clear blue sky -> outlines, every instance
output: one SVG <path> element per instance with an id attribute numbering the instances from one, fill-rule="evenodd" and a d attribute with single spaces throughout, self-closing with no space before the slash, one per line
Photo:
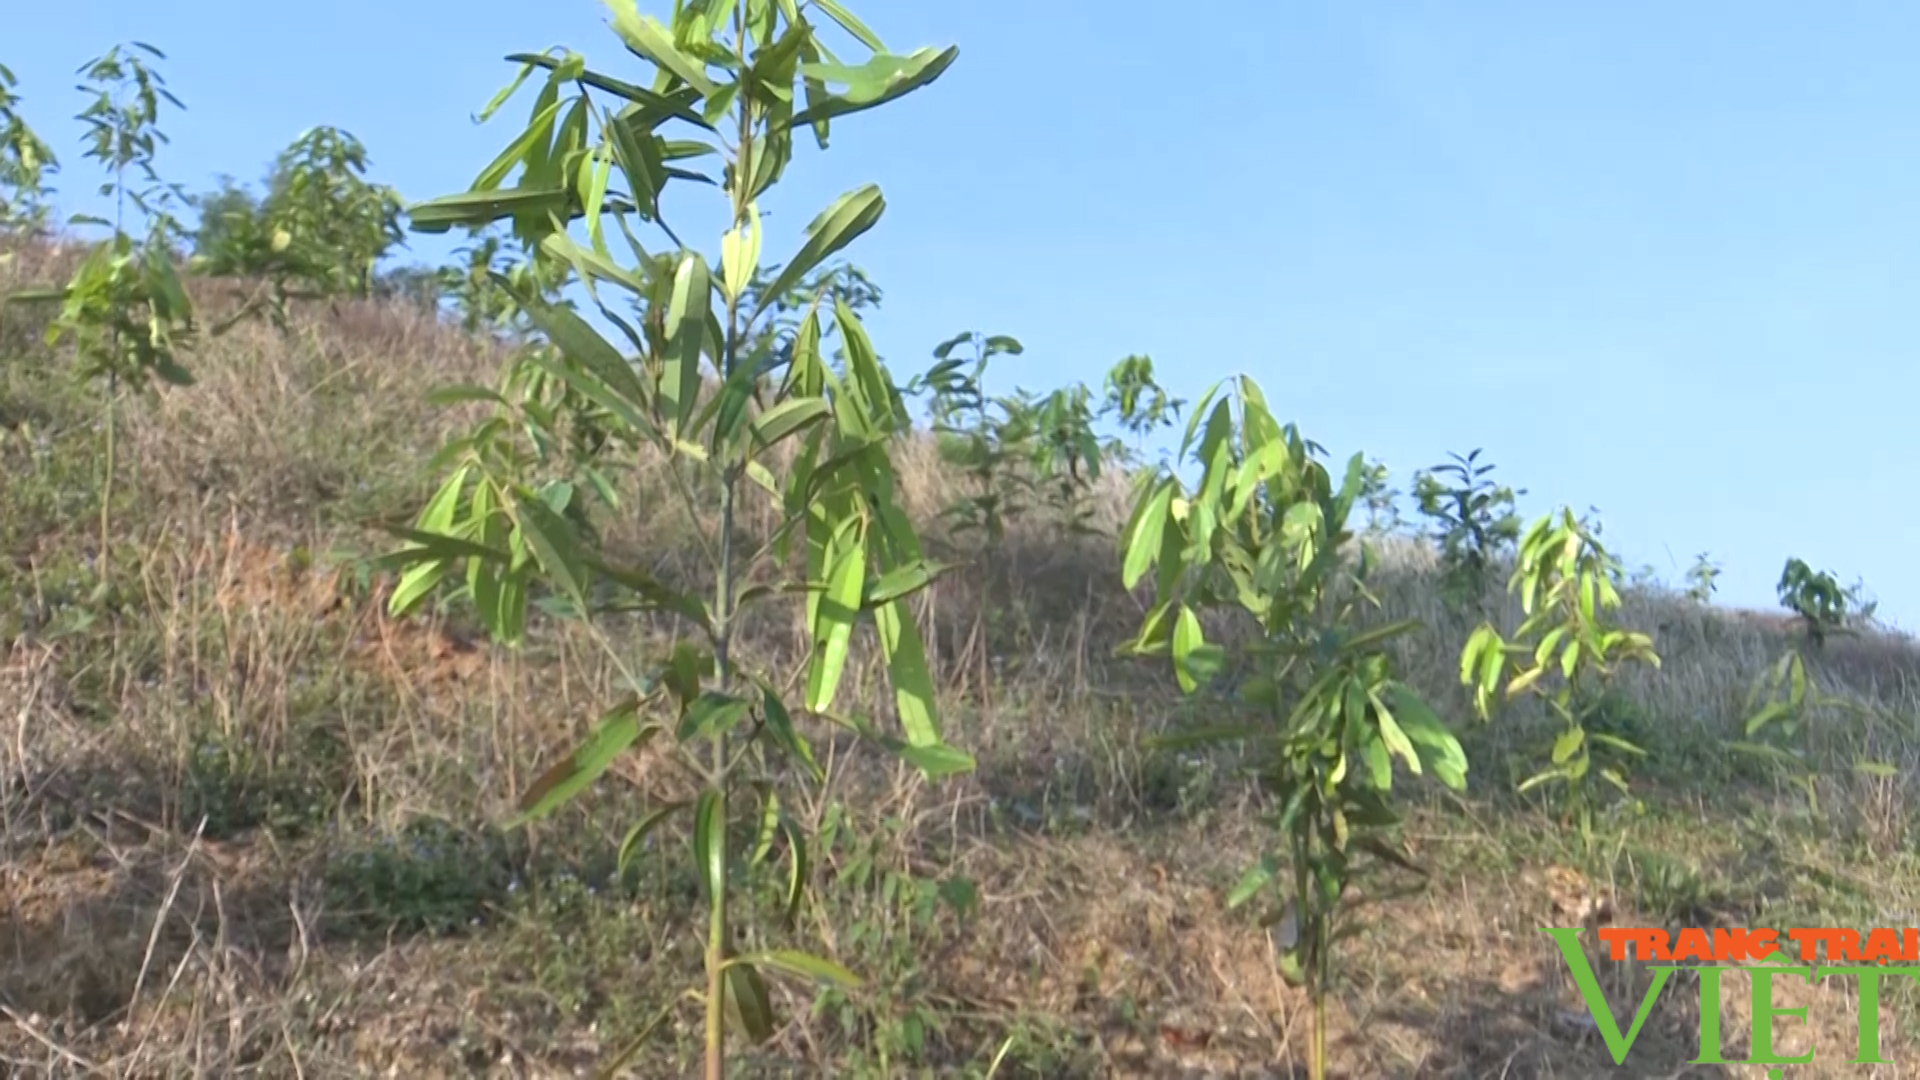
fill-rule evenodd
<path id="1" fill-rule="evenodd" d="M 1253 373 L 1278 409 L 1341 457 L 1359 448 L 1385 459 L 1404 488 L 1409 470 L 1481 445 L 1509 482 L 1531 489 L 1522 510 L 1597 506 L 1625 557 L 1676 578 L 1700 549 L 1725 562 L 1721 599 L 1765 608 L 1786 555 L 1866 581 L 1888 616 L 1911 630 L 1920 616 L 1912 471 L 1920 460 L 1920 66 L 1920 4 L 1711 0 L 1688 4 L 1227 2 L 1188 10 L 1139 3 L 866 0 L 855 7 L 896 51 L 957 42 L 961 59 L 932 89 L 838 125 L 831 154 L 804 153 L 788 174 L 769 257 L 789 251 L 801 225 L 836 193 L 871 179 L 889 196 L 887 217 L 850 252 L 887 292 L 871 328 L 903 380 L 936 341 L 966 327 L 1018 335 L 1029 348 L 1013 378 L 1033 389 L 1099 376 L 1125 353 L 1147 352 L 1184 397 L 1237 370 Z M 73 70 L 117 40 L 147 39 L 170 54 L 164 71 L 190 111 L 170 118 L 164 171 L 197 190 L 221 172 L 257 179 L 275 150 L 312 123 L 344 126 L 369 144 L 379 177 L 416 199 L 461 189 L 509 136 L 531 98 L 485 128 L 467 119 L 513 73 L 501 55 L 565 43 L 605 67 L 630 65 L 593 0 L 343 0 L 324 6 L 80 0 L 13 11 L 0 58 L 20 76 L 29 114 L 67 157 L 66 207 L 94 181 L 75 149 Z"/>

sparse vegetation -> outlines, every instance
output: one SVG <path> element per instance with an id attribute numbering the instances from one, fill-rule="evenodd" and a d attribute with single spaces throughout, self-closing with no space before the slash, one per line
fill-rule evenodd
<path id="1" fill-rule="evenodd" d="M 466 191 L 403 208 L 352 135 L 316 126 L 278 160 L 261 196 L 233 185 L 189 203 L 159 175 L 160 52 L 123 46 L 90 65 L 87 118 L 120 220 L 52 226 L 54 152 L 23 123 L 13 74 L 0 67 L 0 295 L 0 443 L 0 892 L 0 1056 L 9 1075 L 768 1075 L 1025 1077 L 1613 1075 L 1610 1058 L 1564 1018 L 1576 1005 L 1544 925 L 1897 925 L 1920 899 L 1909 821 L 1920 756 L 1920 649 L 1877 625 L 1866 592 L 1791 558 L 1778 588 L 1793 623 L 1715 604 L 1716 563 L 1700 555 L 1683 591 L 1625 572 L 1591 516 L 1561 508 L 1526 527 L 1476 451 L 1413 477 L 1422 536 L 1400 521 L 1391 473 L 1362 451 L 1328 455 L 1243 376 L 1203 397 L 1167 459 L 1151 451 L 1186 408 L 1132 355 L 1095 387 L 986 394 L 985 367 L 1023 352 L 1012 336 L 959 335 L 902 385 L 861 322 L 882 292 L 846 255 L 886 208 L 877 187 L 857 186 L 823 212 L 784 263 L 763 252 L 759 203 L 805 137 L 936 82 L 955 50 L 895 54 L 839 3 L 674 5 L 668 22 L 613 5 L 635 72 L 593 69 L 566 50 L 512 57 L 535 92 L 528 120 Z M 1677 1074 L 1698 1054 L 1669 994 L 1634 1053 L 1636 1070 Z M 665 188 L 703 192 L 726 211 L 715 258 L 682 240 L 658 200 Z M 469 235 L 449 265 L 382 272 L 403 224 Z M 1808 1025 L 1779 1041 L 1849 1039 L 1853 996 L 1833 982 L 1807 991 Z M 1885 987 L 1888 1058 L 1920 1067 L 1918 994 Z M 1645 971 L 1600 957 L 1594 966 L 1629 1016 Z M 178 385 L 103 416 L 101 396 L 155 378 Z M 873 53 L 862 66 L 824 52 L 814 20 Z"/>
<path id="2" fill-rule="evenodd" d="M 1866 599 L 1862 586 L 1842 587 L 1834 575 L 1825 571 L 1815 571 L 1800 558 L 1788 558 L 1776 588 L 1781 605 L 1798 616 L 1809 643 L 1816 649 L 1822 647 L 1829 636 L 1852 632 L 1864 624 L 1870 624 L 1875 611 L 1875 604 Z"/>
<path id="3" fill-rule="evenodd" d="M 1413 492 L 1418 512 L 1429 520 L 1441 559 L 1443 595 L 1457 606 L 1469 607 L 1480 602 L 1502 556 L 1510 551 L 1519 536 L 1521 522 L 1514 509 L 1516 495 L 1526 494 L 1486 479 L 1495 466 L 1478 462 L 1482 450 L 1476 449 L 1464 457 L 1449 453 L 1450 461 L 1416 473 Z"/>

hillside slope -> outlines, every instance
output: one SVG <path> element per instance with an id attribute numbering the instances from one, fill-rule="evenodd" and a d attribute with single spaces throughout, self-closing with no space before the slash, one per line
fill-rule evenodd
<path id="1" fill-rule="evenodd" d="M 494 379 L 495 357 L 414 308 L 354 302 L 303 312 L 287 335 L 247 322 L 192 354 L 198 385 L 124 405 L 111 585 L 99 589 L 97 399 L 40 346 L 31 315 L 0 306 L 0 837 L 0 1052 L 15 1075 L 583 1076 L 695 977 L 699 947 L 685 923 L 683 860 L 649 857 L 614 881 L 615 852 L 642 805 L 675 797 L 684 780 L 640 756 L 551 824 L 505 833 L 512 801 L 612 696 L 610 666 L 576 629 L 542 618 L 518 653 L 489 646 L 459 608 L 393 621 L 363 560 L 388 544 L 365 523 L 412 514 L 432 488 L 426 462 L 460 417 L 423 401 L 433 387 Z M 838 831 L 817 857 L 819 902 L 793 935 L 870 980 L 850 997 L 777 985 L 792 1021 L 750 1060 L 751 1075 L 981 1075 L 1005 1045 L 999 1076 L 1289 1076 L 1305 1029 L 1299 996 L 1276 977 L 1268 937 L 1221 898 L 1260 849 L 1264 801 L 1221 756 L 1149 754 L 1140 741 L 1192 712 L 1162 665 L 1114 658 L 1144 607 L 1122 589 L 1111 540 L 1070 540 L 1036 520 L 926 593 L 921 610 L 951 738 L 979 758 L 977 773 L 936 787 L 819 734 L 830 781 L 795 810 Z M 1545 935 L 1604 907 L 1622 925 L 1913 925 L 1920 879 L 1908 813 L 1920 768 L 1920 653 L 1895 638 L 1839 639 L 1810 659 L 1815 680 L 1856 707 L 1828 709 L 1810 738 L 1817 797 L 1729 750 L 1749 684 L 1793 641 L 1791 627 L 1649 591 L 1628 596 L 1627 621 L 1655 635 L 1665 669 L 1621 684 L 1608 721 L 1652 751 L 1634 781 L 1641 807 L 1612 810 L 1592 850 L 1514 787 L 1539 755 L 1540 719 L 1519 712 L 1480 724 L 1456 681 L 1467 624 L 1438 602 L 1430 553 L 1410 540 L 1388 540 L 1382 617 L 1418 616 L 1428 627 L 1399 653 L 1410 679 L 1460 731 L 1473 765 L 1467 797 L 1417 785 L 1408 836 L 1432 878 L 1367 877 L 1368 928 L 1345 946 L 1334 1058 L 1352 1077 L 1614 1076 Z M 1638 1075 L 1735 1075 L 1732 1066 L 1686 1066 L 1696 1049 L 1688 991 L 1669 989 L 1633 1052 Z M 1854 993 L 1836 979 L 1781 1004 L 1806 1004 L 1826 1059 L 1798 1075 L 1847 1075 Z M 604 523 L 611 541 L 670 575 L 691 550 L 689 523 L 637 510 Z M 917 445 L 906 450 L 907 499 L 927 532 L 964 560 L 977 549 L 934 524 L 960 482 Z M 685 1075 L 699 1040 L 690 1017 L 631 1066 L 632 1076 Z M 1888 1053 L 1903 1074 L 1920 1064 L 1911 1029 L 1920 991 L 1889 987 Z M 798 628 L 765 621 L 744 647 L 797 671 Z M 1630 1014 L 1648 980 L 1642 965 L 1602 963 L 1617 1014 Z M 1728 988 L 1728 1056 L 1745 1046 L 1744 994 Z M 0 292 L 42 273 L 41 253 L 0 268 Z M 625 649 L 662 632 L 638 621 L 618 629 Z M 1808 1030 L 1783 1022 L 1778 1049 L 1804 1047 Z M 1507 597 L 1488 596 L 1501 621 L 1518 621 Z M 1124 512 L 1116 492 L 1101 513 L 1110 530 Z M 872 687 L 870 649 L 853 681 Z"/>

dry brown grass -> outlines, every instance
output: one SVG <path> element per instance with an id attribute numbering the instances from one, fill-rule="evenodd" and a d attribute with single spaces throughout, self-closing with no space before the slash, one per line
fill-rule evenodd
<path id="1" fill-rule="evenodd" d="M 64 527 L 53 494 L 24 486 L 64 453 L 86 466 L 85 396 L 61 398 L 50 379 L 16 373 L 0 384 L 0 419 L 70 432 L 49 459 L 0 441 L 0 502 L 33 522 L 1 570 L 28 618 L 0 662 L 0 1050 L 12 1075 L 561 1076 L 584 1070 L 697 967 L 674 878 L 657 863 L 629 893 L 606 885 L 609 856 L 641 802 L 678 795 L 680 779 L 640 757 L 556 822 L 512 838 L 492 830 L 530 779 L 613 696 L 614 672 L 582 632 L 544 623 L 519 652 L 482 642 L 456 612 L 395 622 L 329 551 L 374 545 L 363 519 L 412 509 L 431 482 L 418 468 L 458 420 L 421 403 L 435 385 L 492 379 L 494 357 L 413 310 L 355 302 L 301 311 L 290 334 L 246 323 L 193 354 L 198 385 L 126 409 L 130 499 L 118 598 L 94 624 L 60 636 L 60 582 L 91 554 L 90 517 Z M 1111 543 L 1063 541 L 1044 521 L 1027 521 L 994 559 L 972 561 L 919 600 L 951 738 L 980 757 L 978 774 L 936 787 L 816 731 L 831 768 L 825 791 L 792 793 L 796 812 L 817 821 L 839 803 L 871 848 L 823 857 L 818 913 L 799 935 L 890 988 L 860 1001 L 861 1024 L 894 1023 L 912 1007 L 947 1020 L 923 1059 L 937 1075 L 974 1075 L 1010 1031 L 1022 1037 L 1004 1076 L 1291 1076 L 1305 1030 L 1300 996 L 1276 981 L 1268 939 L 1219 899 L 1260 844 L 1260 798 L 1230 775 L 1226 758 L 1176 762 L 1144 753 L 1140 739 L 1185 715 L 1161 669 L 1113 658 L 1144 606 L 1119 588 Z M 1465 622 L 1440 606 L 1424 548 L 1388 543 L 1385 617 L 1418 616 L 1431 627 L 1399 655 L 1412 682 L 1471 734 L 1476 791 L 1464 801 L 1415 787 L 1410 837 L 1435 878 L 1403 896 L 1397 878 L 1362 881 L 1373 927 L 1350 945 L 1335 1009 L 1335 1058 L 1351 1077 L 1613 1076 L 1539 927 L 1568 917 L 1567 882 L 1607 898 L 1618 922 L 1674 919 L 1675 886 L 1639 880 L 1651 852 L 1683 860 L 1715 917 L 1912 921 L 1920 886 L 1906 823 L 1919 765 L 1920 661 L 1908 642 L 1836 641 L 1814 665 L 1821 680 L 1874 710 L 1820 733 L 1828 760 L 1870 755 L 1902 766 L 1892 782 L 1835 769 L 1820 788 L 1825 818 L 1808 821 L 1791 793 L 1729 766 L 1720 751 L 1749 683 L 1789 640 L 1789 628 L 1647 592 L 1630 595 L 1627 621 L 1656 633 L 1666 669 L 1619 688 L 1673 764 L 1643 779 L 1649 814 L 1615 821 L 1608 850 L 1590 854 L 1503 786 L 1534 729 L 1523 714 L 1477 729 L 1453 676 Z M 964 874 L 979 886 L 978 917 L 920 929 L 917 961 L 891 952 L 903 916 L 851 877 L 863 857 L 880 873 Z M 758 1061 L 759 1075 L 867 1075 L 857 1053 L 875 1034 L 807 1014 L 809 994 L 781 986 L 791 1020 Z M 609 527 L 612 542 L 669 571 L 688 566 L 692 523 L 647 498 Z M 1638 1075 L 1682 1075 L 1694 1047 L 1683 995 L 1672 993 L 1631 1062 Z M 905 500 L 928 523 L 961 482 L 920 442 L 901 453 Z M 753 624 L 745 654 L 773 670 L 797 671 L 799 629 L 783 616 Z M 1847 1042 L 1847 993 L 1831 987 L 1812 999 L 1822 1046 Z M 693 1036 L 683 1023 L 633 1075 L 675 1075 Z M 848 682 L 857 699 L 883 712 L 877 656 L 861 651 Z M 46 364 L 18 314 L 0 325 L 0 354 Z M 406 851 L 420 822 L 450 823 L 451 857 Z M 666 639 L 666 624 L 639 620 L 610 630 L 623 650 Z M 54 255 L 0 269 L 0 286 L 41 273 Z M 1103 495 L 1103 523 L 1118 527 L 1125 498 L 1117 479 Z M 427 933 L 401 909 L 417 901 L 448 917 Z M 965 558 L 972 543 L 931 529 L 934 542 Z M 1494 617 L 1511 627 L 1518 614 L 1492 595 Z"/>

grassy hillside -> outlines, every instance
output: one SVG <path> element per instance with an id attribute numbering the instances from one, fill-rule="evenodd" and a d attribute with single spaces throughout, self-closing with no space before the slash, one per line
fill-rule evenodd
<path id="1" fill-rule="evenodd" d="M 458 605 L 395 621 L 365 560 L 393 545 L 367 522 L 411 516 L 438 481 L 426 463 L 462 415 L 423 400 L 436 386 L 493 380 L 498 357 L 414 307 L 347 300 L 299 311 L 286 334 L 249 321 L 194 352 L 195 386 L 123 404 L 110 585 L 100 589 L 98 390 L 77 386 L 26 310 L 0 309 L 0 1006 L 0 1050 L 12 1075 L 547 1076 L 585 1074 L 697 975 L 701 950 L 683 913 L 695 886 L 682 859 L 650 850 L 617 878 L 616 851 L 640 807 L 685 794 L 686 778 L 641 754 L 551 821 L 504 832 L 514 801 L 615 693 L 609 663 L 572 624 L 536 615 L 521 650 L 491 646 Z M 997 1076 L 1289 1076 L 1303 1037 L 1302 999 L 1276 977 L 1268 936 L 1221 899 L 1260 848 L 1264 797 L 1235 771 L 1232 754 L 1148 753 L 1141 741 L 1205 707 L 1177 695 L 1163 663 L 1115 658 L 1146 604 L 1123 589 L 1111 538 L 1072 538 L 1042 516 L 1023 520 L 994 559 L 937 521 L 961 480 L 918 443 L 902 450 L 907 502 L 928 539 L 964 565 L 918 599 L 950 740 L 979 759 L 976 773 L 938 785 L 815 730 L 827 785 L 791 793 L 795 812 L 828 830 L 815 855 L 818 895 L 790 935 L 869 980 L 855 993 L 774 985 L 792 1021 L 738 1064 L 749 1075 L 984 1075 L 1002 1048 Z M 1785 621 L 1712 609 L 1652 588 L 1628 594 L 1625 621 L 1654 635 L 1665 669 L 1619 683 L 1605 723 L 1650 750 L 1629 802 L 1607 810 L 1590 849 L 1537 799 L 1513 794 L 1550 730 L 1524 708 L 1478 722 L 1456 674 L 1469 623 L 1438 601 L 1433 553 L 1415 540 L 1386 537 L 1382 617 L 1424 621 L 1395 659 L 1464 740 L 1473 767 L 1465 796 L 1416 784 L 1407 836 L 1432 878 L 1372 873 L 1359 882 L 1367 929 L 1343 947 L 1332 1057 L 1350 1077 L 1613 1075 L 1542 928 L 1605 912 L 1624 925 L 1912 925 L 1920 882 L 1908 812 L 1920 759 L 1920 654 L 1894 638 L 1838 639 L 1808 657 L 1817 682 L 1860 708 L 1825 710 L 1810 737 L 1817 798 L 1724 746 L 1739 730 L 1747 687 L 1795 638 Z M 670 578 L 692 559 L 692 524 L 673 517 L 645 472 L 623 482 L 627 512 L 601 521 L 610 545 Z M 1682 1075 L 1696 1042 L 1685 991 L 1668 991 L 1630 1059 L 1639 1075 Z M 1853 1035 L 1851 992 L 1837 978 L 1804 998 L 1833 1076 Z M 690 1074 L 700 1034 L 690 1012 L 630 1066 L 633 1077 Z M 741 647 L 778 670 L 800 671 L 801 627 L 763 619 Z M 1901 1073 L 1920 1065 L 1915 988 L 1897 987 L 1886 1032 Z M 0 268 L 0 291 L 47 278 L 58 256 L 34 249 Z M 1639 964 L 1602 964 L 1619 1013 L 1647 983 Z M 863 640 L 852 663 L 855 694 L 876 697 L 878 657 Z M 616 648 L 635 651 L 665 626 L 637 618 L 615 626 Z M 1126 513 L 1116 485 L 1095 517 L 1111 533 Z M 203 288 L 205 322 L 236 302 L 231 290 Z M 1486 599 L 1504 627 L 1519 615 L 1497 588 Z M 1743 1049 L 1744 1017 L 1727 1022 L 1729 1057 Z M 1781 1049 L 1805 1046 L 1806 1029 L 1783 1022 Z M 1893 764 L 1893 776 L 1854 769 L 1861 759 Z"/>

